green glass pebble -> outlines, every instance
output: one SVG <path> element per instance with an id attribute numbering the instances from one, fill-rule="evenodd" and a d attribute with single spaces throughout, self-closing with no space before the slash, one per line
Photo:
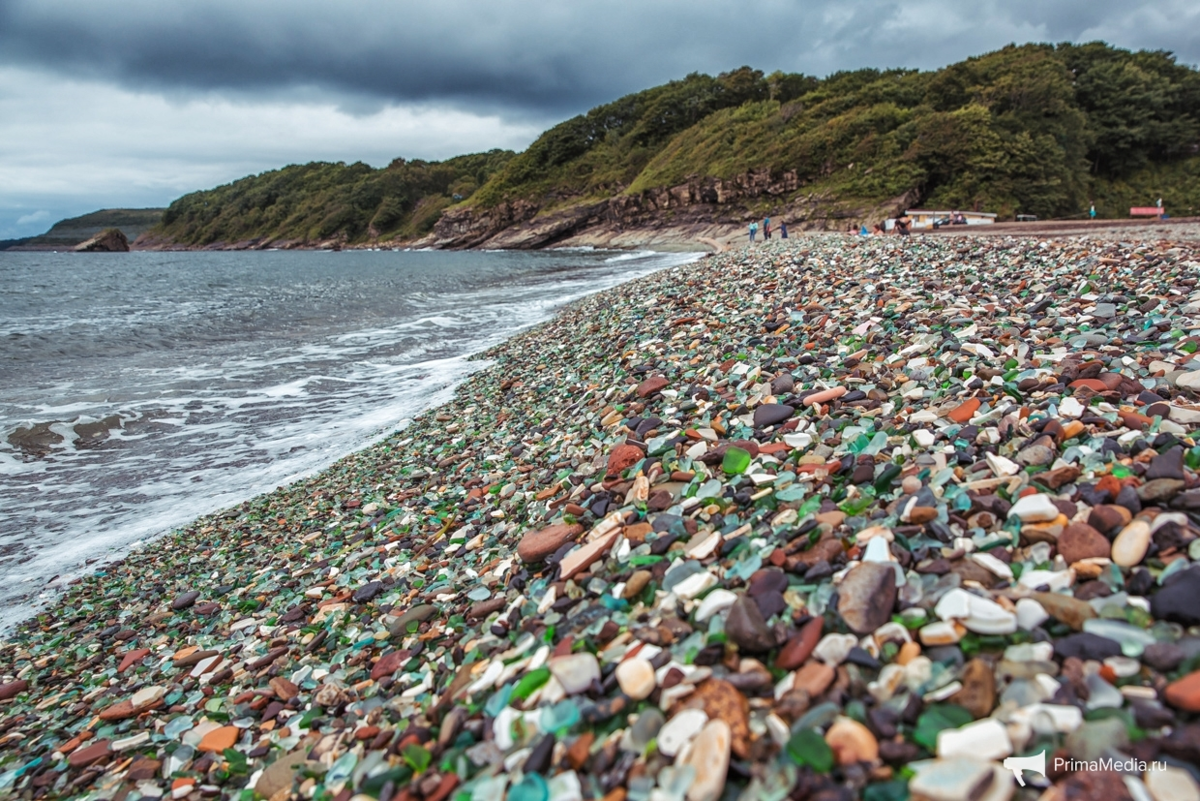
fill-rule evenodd
<path id="1" fill-rule="evenodd" d="M 875 479 L 874 486 L 876 492 L 882 493 L 890 490 L 894 480 L 899 477 L 902 469 L 899 465 L 893 464 L 889 464 L 884 469 Z"/>
<path id="2" fill-rule="evenodd" d="M 627 801 L 650 801 L 656 783 L 654 777 L 642 776 L 632 777 L 628 780 L 626 797 Z"/>
<path id="3" fill-rule="evenodd" d="M 802 504 L 798 511 L 798 516 L 802 518 L 815 513 L 820 509 L 822 499 L 818 496 L 813 496 Z"/>
<path id="4" fill-rule="evenodd" d="M 888 446 L 888 436 L 886 432 L 878 430 L 870 440 L 865 448 L 861 452 L 867 455 L 876 455 L 883 451 Z"/>
<path id="5" fill-rule="evenodd" d="M 731 446 L 726 450 L 722 464 L 722 469 L 725 474 L 730 475 L 739 475 L 744 473 L 748 468 L 752 459 L 751 454 L 747 451 L 741 448 L 735 446 Z"/>
<path id="6" fill-rule="evenodd" d="M 974 719 L 970 712 L 958 705 L 952 704 L 936 704 L 927 708 L 920 716 L 912 736 L 915 742 L 931 751 L 936 751 L 937 734 L 944 729 L 958 728 L 970 722 Z"/>
<path id="7" fill-rule="evenodd" d="M 931 487 L 936 487 L 943 486 L 954 478 L 954 468 L 948 467 L 941 470 L 933 476 L 929 483 Z"/>
<path id="8" fill-rule="evenodd" d="M 177 739 L 185 732 L 193 728 L 194 723 L 191 717 L 186 715 L 182 715 L 169 721 L 163 729 L 163 734 L 169 739 Z"/>
<path id="9" fill-rule="evenodd" d="M 454 801 L 504 801 L 506 789 L 509 779 L 506 773 L 501 775 L 484 777 L 477 780 L 469 793 L 461 792 L 456 795 Z"/>
<path id="10" fill-rule="evenodd" d="M 760 554 L 752 552 L 749 556 L 739 561 L 726 571 L 726 577 L 736 577 L 746 581 L 756 572 L 762 567 L 763 560 Z"/>
<path id="11" fill-rule="evenodd" d="M 863 801 L 908 801 L 910 795 L 906 780 L 894 780 L 884 783 L 868 785 L 862 792 Z"/>
<path id="12" fill-rule="evenodd" d="M 324 779 L 325 785 L 331 785 L 344 782 L 349 779 L 358 761 L 358 755 L 351 751 L 346 753 L 336 760 L 325 775 Z"/>
<path id="13" fill-rule="evenodd" d="M 415 744 L 408 744 L 403 750 L 403 756 L 406 763 L 413 771 L 419 774 L 424 772 L 429 766 L 432 760 L 432 755 L 430 751 L 422 746 Z M 372 756 L 379 755 L 378 751 L 372 752 Z M 364 765 L 364 769 L 369 769 L 369 765 Z"/>
<path id="14" fill-rule="evenodd" d="M 566 732 L 580 720 L 580 711 L 574 700 L 566 699 L 552 706 L 543 708 L 540 718 L 540 723 L 543 730 L 559 735 Z"/>
<path id="15" fill-rule="evenodd" d="M 650 456 L 658 456 L 668 451 L 672 446 L 669 444 L 672 438 L 664 436 L 651 438 L 647 443 L 647 449 Z"/>
<path id="16" fill-rule="evenodd" d="M 802 486 L 796 486 L 790 487 L 775 493 L 774 497 L 779 501 L 783 502 L 798 501 L 803 500 L 808 491 Z"/>
<path id="17" fill-rule="evenodd" d="M 495 718 L 509 704 L 514 692 L 514 684 L 507 684 L 489 698 L 484 707 L 485 714 Z"/>
<path id="18" fill-rule="evenodd" d="M 545 779 L 537 773 L 530 773 L 523 776 L 521 780 L 511 785 L 508 792 L 507 801 L 549 801 L 549 788 Z"/>
<path id="19" fill-rule="evenodd" d="M 1167 566 L 1158 577 L 1156 583 L 1162 586 L 1173 574 L 1182 572 L 1190 566 L 1183 560 L 1175 559 Z M 1189 546 L 1189 555 L 1193 547 Z M 1193 540 L 1193 545 L 1200 540 Z M 1200 552 L 1196 555 L 1200 558 Z"/>
<path id="20" fill-rule="evenodd" d="M 663 579 L 662 586 L 663 590 L 669 592 L 676 586 L 691 576 L 707 571 L 699 562 L 692 560 L 677 562 L 668 569 Z"/>
<path id="21" fill-rule="evenodd" d="M 811 767 L 816 773 L 827 773 L 833 768 L 834 758 L 832 750 L 821 735 L 812 729 L 803 729 L 791 737 L 785 749 L 789 758 L 797 765 Z"/>
<path id="22" fill-rule="evenodd" d="M 541 667 L 526 673 L 516 685 L 511 694 L 511 698 L 523 700 L 527 698 L 535 691 L 546 683 L 550 676 L 549 668 Z"/>
<path id="23" fill-rule="evenodd" d="M 865 495 L 861 495 L 840 503 L 838 508 L 849 516 L 859 515 L 868 508 L 875 502 L 875 498 Z"/>

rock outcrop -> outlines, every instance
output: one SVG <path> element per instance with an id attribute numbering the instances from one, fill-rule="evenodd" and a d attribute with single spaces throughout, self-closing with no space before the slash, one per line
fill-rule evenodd
<path id="1" fill-rule="evenodd" d="M 463 208 L 447 210 L 435 225 L 432 233 L 418 242 L 417 246 L 447 249 L 476 248 L 533 249 L 566 244 L 631 244 L 637 231 L 648 235 L 669 229 L 674 238 L 686 238 L 723 232 L 736 233 L 746 224 L 763 216 L 762 201 L 768 201 L 766 214 L 796 230 L 841 230 L 847 223 L 880 218 L 900 212 L 917 198 L 905 195 L 865 209 L 825 195 L 803 192 L 802 183 L 794 170 L 775 175 L 764 169 L 726 179 L 696 177 L 680 185 L 655 189 L 635 194 L 616 194 L 606 200 L 583 200 L 571 204 L 570 198 L 554 198 L 543 204 L 528 200 L 507 201 L 489 209 Z"/>
<path id="2" fill-rule="evenodd" d="M 130 248 L 126 235 L 119 228 L 108 228 L 74 247 L 74 252 L 129 252 Z"/>

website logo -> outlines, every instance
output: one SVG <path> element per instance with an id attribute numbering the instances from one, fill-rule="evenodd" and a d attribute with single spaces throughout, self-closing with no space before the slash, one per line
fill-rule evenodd
<path id="1" fill-rule="evenodd" d="M 1012 771 L 1020 786 L 1025 787 L 1023 775 L 1023 770 L 1030 770 L 1045 777 L 1045 750 L 1036 755 L 1024 757 L 1009 757 L 1003 760 L 1003 767 Z"/>

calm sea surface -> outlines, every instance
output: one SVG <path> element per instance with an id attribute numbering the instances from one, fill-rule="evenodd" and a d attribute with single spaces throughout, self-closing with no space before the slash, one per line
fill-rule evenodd
<path id="1" fill-rule="evenodd" d="M 464 358 L 548 317 L 571 300 L 647 273 L 694 259 L 695 255 L 587 251 L 499 252 L 351 252 L 157 253 L 101 254 L 0 253 L 0 628 L 9 626 L 49 600 L 68 581 L 144 540 L 313 472 L 394 429 L 422 410 L 447 399 L 458 382 L 482 364 Z"/>

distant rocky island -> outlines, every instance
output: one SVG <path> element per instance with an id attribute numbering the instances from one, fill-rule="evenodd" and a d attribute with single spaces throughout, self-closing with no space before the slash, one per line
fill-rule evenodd
<path id="1" fill-rule="evenodd" d="M 165 209 L 159 208 L 141 209 L 105 209 L 57 222 L 44 234 L 30 238 L 0 241 L 0 250 L 70 250 L 79 249 L 90 252 L 130 250 L 129 244 L 146 231 L 160 224 Z"/>

